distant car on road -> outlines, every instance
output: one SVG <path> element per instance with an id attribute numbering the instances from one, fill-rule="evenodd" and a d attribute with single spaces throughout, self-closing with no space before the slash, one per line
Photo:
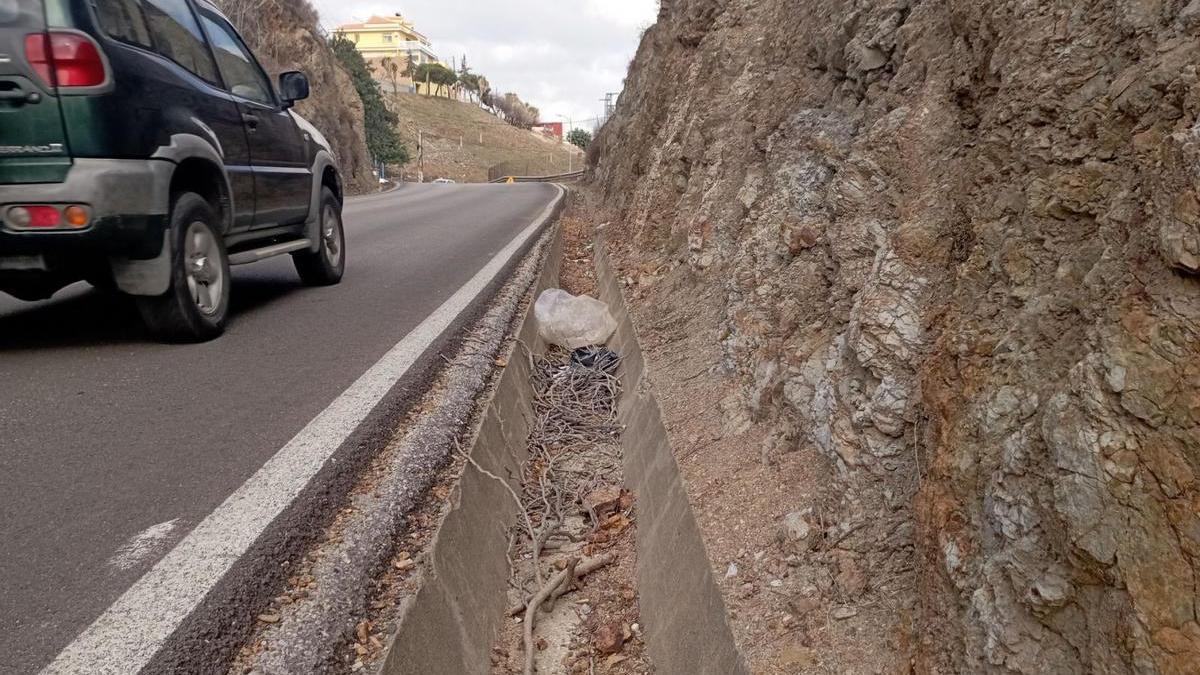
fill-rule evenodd
<path id="1" fill-rule="evenodd" d="M 0 0 L 0 290 L 25 300 L 44 299 L 79 279 L 134 295 L 146 324 L 158 337 L 176 342 L 210 339 L 223 331 L 230 305 L 230 266 L 290 253 L 301 279 L 309 285 L 338 284 L 344 273 L 343 190 L 338 168 L 325 137 L 290 108 L 309 95 L 309 81 L 299 71 L 281 74 L 277 90 L 230 22 L 208 0 Z"/>
<path id="2" fill-rule="evenodd" d="M 456 181 L 446 178 L 439 178 L 431 182 L 434 184 L 455 184 Z"/>

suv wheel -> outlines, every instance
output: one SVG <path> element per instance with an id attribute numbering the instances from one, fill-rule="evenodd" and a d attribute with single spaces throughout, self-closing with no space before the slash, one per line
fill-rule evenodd
<path id="1" fill-rule="evenodd" d="M 175 202 L 171 216 L 171 286 L 162 296 L 138 298 L 138 304 L 143 318 L 151 332 L 161 339 L 174 342 L 196 342 L 215 338 L 223 331 L 228 312 L 231 280 L 228 257 L 222 239 L 217 233 L 215 214 L 210 204 L 196 193 L 183 193 Z"/>
<path id="2" fill-rule="evenodd" d="M 316 252 L 305 251 L 293 254 L 294 263 L 301 280 L 308 286 L 324 286 L 338 284 L 343 277 L 345 266 L 345 239 L 341 215 L 342 208 L 336 197 L 328 187 L 323 187 L 321 197 L 320 245 Z"/>

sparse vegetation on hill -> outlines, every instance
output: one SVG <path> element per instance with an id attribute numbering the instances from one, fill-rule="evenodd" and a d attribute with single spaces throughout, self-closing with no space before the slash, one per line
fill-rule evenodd
<path id="1" fill-rule="evenodd" d="M 335 36 L 329 41 L 336 58 L 349 73 L 364 109 L 366 143 L 373 159 L 390 164 L 405 164 L 411 156 L 396 131 L 399 117 L 386 106 L 379 84 L 373 77 L 364 59 L 351 41 L 341 36 Z"/>
<path id="2" fill-rule="evenodd" d="M 502 95 L 490 95 L 484 100 L 484 104 L 494 110 L 508 123 L 513 126 L 524 129 L 530 129 L 539 122 L 540 112 L 538 108 L 522 100 L 517 94 L 510 92 Z"/>
<path id="3" fill-rule="evenodd" d="M 518 173 L 549 174 L 565 172 L 570 168 L 582 168 L 583 153 L 575 146 L 513 126 L 476 105 L 443 98 L 422 96 L 414 94 L 400 94 L 390 98 L 392 110 L 400 117 L 399 131 L 403 142 L 412 149 L 417 148 L 417 136 L 420 131 L 424 144 L 423 170 L 426 180 L 441 177 L 467 182 L 486 181 L 489 167 L 507 163 Z M 418 168 L 414 160 L 403 169 L 410 180 L 415 177 Z"/>
<path id="4" fill-rule="evenodd" d="M 571 129 L 566 136 L 568 142 L 578 147 L 583 150 L 587 149 L 592 139 L 592 134 L 586 130 L 582 129 Z"/>

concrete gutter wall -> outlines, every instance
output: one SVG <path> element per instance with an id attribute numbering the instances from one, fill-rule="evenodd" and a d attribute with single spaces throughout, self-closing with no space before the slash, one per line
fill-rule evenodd
<path id="1" fill-rule="evenodd" d="M 706 674 L 727 675 L 749 673 L 748 667 L 738 651 L 728 621 L 726 609 L 712 573 L 708 557 L 668 437 L 657 401 L 646 379 L 645 364 L 631 316 L 627 310 L 618 279 L 601 242 L 596 245 L 597 282 L 600 299 L 607 303 L 620 324 L 608 346 L 622 356 L 622 398 L 618 420 L 625 427 L 622 438 L 626 484 L 635 496 L 637 531 L 637 580 L 640 614 L 651 659 L 658 673 L 688 675 Z"/>
<path id="2" fill-rule="evenodd" d="M 688 675 L 741 675 L 749 672 L 734 643 L 726 613 L 654 396 L 646 382 L 643 357 L 618 282 L 601 246 L 597 246 L 598 290 L 620 324 L 609 345 L 621 355 L 623 392 L 618 421 L 625 426 L 623 442 L 625 482 L 636 498 L 637 540 L 637 580 L 641 617 L 651 658 L 657 673 Z M 419 591 L 402 608 L 398 631 L 380 671 L 386 675 L 452 675 L 486 673 L 491 670 L 490 651 L 504 618 L 510 572 L 507 556 L 509 529 L 517 522 L 518 510 L 510 494 L 496 481 L 467 466 L 451 498 L 451 505 L 424 563 Z M 474 460 L 519 490 L 520 466 L 525 462 L 532 405 L 530 362 L 521 345 L 514 345 L 471 450 Z M 562 242 L 557 229 L 535 291 L 558 286 Z M 536 352 L 545 351 L 530 308 L 520 330 L 519 339 Z"/>
<path id="3" fill-rule="evenodd" d="M 381 672 L 387 675 L 440 675 L 484 673 L 491 671 L 490 651 L 505 615 L 510 568 L 506 558 L 509 529 L 516 523 L 518 512 L 513 498 L 498 482 L 467 465 L 452 496 L 451 507 L 439 529 L 419 583 L 421 588 L 402 610 L 397 635 L 386 656 Z M 520 344 L 512 345 L 507 364 L 488 406 L 470 453 L 483 468 L 508 480 L 515 490 L 520 488 L 520 468 L 526 458 L 532 400 L 530 361 Z M 557 228 L 533 296 L 558 284 L 562 240 Z M 544 351 L 530 304 L 518 338 L 535 351 Z"/>

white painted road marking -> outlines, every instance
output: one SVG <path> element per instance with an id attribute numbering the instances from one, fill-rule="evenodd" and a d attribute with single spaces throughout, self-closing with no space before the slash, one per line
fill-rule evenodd
<path id="1" fill-rule="evenodd" d="M 164 645 L 171 634 L 197 608 L 212 587 L 233 567 L 276 517 L 286 509 L 334 453 L 434 341 L 482 294 L 523 246 L 541 230 L 565 192 L 557 185 L 558 195 L 538 217 L 460 289 L 379 360 L 271 458 L 266 464 L 195 528 L 41 671 L 45 675 L 64 673 L 95 675 L 129 675 L 140 671 Z"/>
<path id="2" fill-rule="evenodd" d="M 108 565 L 121 570 L 129 570 L 140 565 L 164 548 L 179 523 L 177 518 L 150 527 L 137 534 L 121 547 L 108 561 Z"/>

